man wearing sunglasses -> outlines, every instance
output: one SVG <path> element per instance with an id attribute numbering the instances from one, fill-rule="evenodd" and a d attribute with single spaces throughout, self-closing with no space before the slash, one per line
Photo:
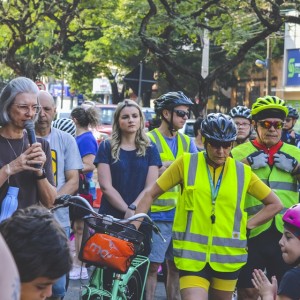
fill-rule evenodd
<path id="1" fill-rule="evenodd" d="M 253 105 L 251 111 L 254 128 L 257 134 L 256 139 L 236 147 L 231 152 L 233 158 L 240 160 L 251 166 L 253 172 L 271 188 L 277 195 L 284 205 L 284 209 L 271 220 L 268 222 L 251 230 L 248 242 L 248 260 L 246 265 L 241 271 L 237 285 L 238 289 L 238 296 L 239 300 L 257 299 L 258 295 L 251 281 L 252 273 L 254 269 L 261 269 L 266 270 L 268 278 L 275 275 L 279 283 L 283 275 L 289 267 L 283 261 L 280 248 L 278 243 L 282 235 L 283 230 L 282 215 L 286 209 L 294 204 L 298 203 L 299 195 L 298 187 L 299 173 L 300 149 L 281 141 L 282 130 L 288 113 L 288 109 L 283 100 L 275 96 L 266 96 L 257 99 Z M 245 209 L 250 219 L 261 207 L 258 200 L 247 194 Z"/>
<path id="2" fill-rule="evenodd" d="M 174 160 L 185 152 L 197 153 L 196 143 L 187 136 L 178 132 L 184 125 L 190 114 L 189 108 L 194 104 L 182 91 L 178 92 L 171 92 L 161 95 L 155 102 L 155 111 L 157 116 L 161 118 L 161 124 L 158 128 L 151 131 L 148 134 L 150 138 L 157 146 L 163 165 L 160 169 L 160 175 L 169 167 Z M 151 207 L 151 217 L 161 229 L 163 236 L 168 240 L 165 244 L 155 233 L 152 238 L 151 252 L 149 256 L 150 262 L 150 266 L 146 286 L 146 300 L 153 300 L 157 282 L 157 274 L 159 266 L 166 260 L 167 270 L 167 284 L 166 288 L 167 294 L 167 298 L 173 300 L 180 299 L 179 288 L 179 279 L 178 271 L 174 265 L 172 249 L 172 226 L 175 213 L 175 209 L 180 187 L 176 186 L 168 191 L 155 201 Z"/>
<path id="3" fill-rule="evenodd" d="M 297 109 L 289 105 L 288 107 L 287 105 L 288 111 L 288 115 L 286 119 L 285 118 L 284 126 L 282 132 L 281 140 L 286 143 L 297 146 L 300 140 L 300 135 L 293 130 L 294 127 L 299 117 L 299 115 Z"/>
<path id="4" fill-rule="evenodd" d="M 182 192 L 177 204 L 173 227 L 173 237 L 174 259 L 180 275 L 180 290 L 182 300 L 207 299 L 214 299 L 231 300 L 240 270 L 247 260 L 247 229 L 251 229 L 271 219 L 283 207 L 275 193 L 256 176 L 250 167 L 232 159 L 229 155 L 237 135 L 237 129 L 231 117 L 220 113 L 211 113 L 201 123 L 201 133 L 204 140 L 205 151 L 191 154 L 185 153 L 175 161 L 141 197 L 136 213 L 145 212 L 153 201 L 163 193 L 179 183 L 182 185 Z M 248 193 L 260 200 L 261 208 L 253 218 L 247 220 L 247 214 L 244 210 L 246 196 Z"/>

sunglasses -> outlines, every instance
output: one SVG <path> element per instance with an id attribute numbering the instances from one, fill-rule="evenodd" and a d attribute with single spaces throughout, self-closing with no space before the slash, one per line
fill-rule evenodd
<path id="1" fill-rule="evenodd" d="M 287 122 L 289 122 L 293 119 L 291 118 L 286 118 L 285 121 Z"/>
<path id="2" fill-rule="evenodd" d="M 189 111 L 179 110 L 174 109 L 174 114 L 175 112 L 177 116 L 183 118 L 184 118 L 186 115 L 189 119 L 190 113 Z"/>
<path id="3" fill-rule="evenodd" d="M 211 146 L 212 147 L 218 149 L 222 147 L 223 149 L 227 149 L 231 147 L 232 146 L 232 142 L 223 142 L 211 140 L 208 141 L 208 142 Z"/>
<path id="4" fill-rule="evenodd" d="M 269 121 L 265 120 L 267 121 L 259 121 L 260 126 L 266 129 L 270 129 L 273 125 L 274 129 L 282 129 L 284 124 L 282 121 L 275 121 L 273 122 Z"/>

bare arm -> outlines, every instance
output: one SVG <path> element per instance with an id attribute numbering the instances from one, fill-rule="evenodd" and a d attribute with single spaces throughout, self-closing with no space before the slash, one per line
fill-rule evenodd
<path id="1" fill-rule="evenodd" d="M 95 157 L 95 155 L 91 154 L 89 154 L 85 156 L 82 159 L 83 164 L 83 168 L 82 170 L 84 174 L 94 171 L 95 167 L 94 162 L 93 164 Z"/>
<path id="2" fill-rule="evenodd" d="M 77 193 L 79 185 L 79 170 L 75 169 L 76 170 L 71 170 L 65 171 L 65 175 L 66 181 L 64 185 L 57 191 L 58 196 L 66 194 L 73 195 Z"/>
<path id="3" fill-rule="evenodd" d="M 128 206 L 121 196 L 119 192 L 112 186 L 112 181 L 110 168 L 109 164 L 99 163 L 97 167 L 97 169 L 99 184 L 103 193 L 107 198 L 109 202 L 113 207 L 122 212 L 125 213 L 128 207 Z"/>
<path id="4" fill-rule="evenodd" d="M 256 214 L 253 217 L 249 219 L 247 224 L 247 228 L 252 229 L 256 227 L 265 223 L 270 220 L 278 213 L 283 209 L 283 206 L 280 200 L 276 194 L 272 191 L 262 200 L 264 207 Z"/>

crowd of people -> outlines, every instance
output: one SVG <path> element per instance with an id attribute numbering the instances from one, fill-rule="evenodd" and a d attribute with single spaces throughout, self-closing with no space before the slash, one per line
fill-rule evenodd
<path id="1" fill-rule="evenodd" d="M 115 112 L 111 137 L 98 145 L 89 128 L 96 127 L 100 116 L 93 107 L 86 109 L 79 107 L 72 110 L 70 118 L 55 120 L 56 104 L 50 93 L 40 90 L 32 80 L 18 76 L 4 87 L 0 95 L 0 207 L 0 217 L 5 220 L 0 223 L 0 252 L 5 259 L 6 277 L 0 276 L 0 298 L 30 300 L 40 299 L 57 300 L 66 296 L 67 280 L 88 279 L 87 269 L 77 257 L 84 234 L 89 235 L 80 216 L 64 208 L 51 212 L 56 196 L 81 193 L 82 178 L 92 188 L 95 172 L 103 194 L 99 212 L 119 218 L 125 218 L 140 212 L 148 213 L 160 229 L 166 243 L 150 231 L 150 226 L 136 222 L 131 223 L 145 234 L 143 254 L 149 257 L 150 265 L 147 277 L 144 299 L 155 300 L 158 270 L 162 264 L 166 264 L 166 299 L 191 300 L 198 299 L 231 300 L 235 290 L 239 300 L 300 299 L 300 206 L 299 202 L 300 154 L 300 138 L 293 128 L 299 116 L 298 111 L 276 96 L 259 97 L 250 108 L 243 106 L 233 107 L 228 114 L 212 113 L 197 119 L 194 124 L 195 140 L 179 132 L 190 115 L 193 103 L 183 92 L 170 92 L 162 95 L 154 101 L 155 113 L 160 120 L 158 127 L 146 133 L 144 129 L 144 116 L 140 106 L 134 100 L 125 100 L 119 103 Z M 16 188 L 17 205 L 6 205 L 10 188 Z M 69 241 L 71 230 L 75 237 L 75 257 L 71 255 Z M 96 196 L 90 187 L 85 198 L 92 203 Z"/>

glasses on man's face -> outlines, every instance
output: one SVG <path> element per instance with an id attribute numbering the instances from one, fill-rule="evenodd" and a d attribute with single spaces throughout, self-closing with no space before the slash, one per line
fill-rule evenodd
<path id="1" fill-rule="evenodd" d="M 227 149 L 231 147 L 232 146 L 232 142 L 223 142 L 211 140 L 208 141 L 208 142 L 211 146 L 212 147 L 217 149 L 224 148 L 222 149 Z"/>
<path id="2" fill-rule="evenodd" d="M 291 118 L 287 118 L 286 117 L 285 122 L 289 122 L 293 119 Z"/>
<path id="3" fill-rule="evenodd" d="M 174 114 L 175 112 L 177 116 L 183 118 L 184 118 L 186 115 L 189 119 L 190 113 L 189 111 L 179 110 L 174 109 Z"/>
<path id="4" fill-rule="evenodd" d="M 249 123 L 241 123 L 237 122 L 235 123 L 238 128 L 246 128 L 250 127 L 251 124 Z"/>
<path id="5" fill-rule="evenodd" d="M 264 120 L 266 121 L 260 121 L 258 122 L 260 126 L 266 129 L 271 129 L 269 128 L 274 127 L 274 129 L 282 129 L 284 124 L 282 121 L 273 121 L 275 122 Z"/>
<path id="6" fill-rule="evenodd" d="M 13 105 L 17 106 L 20 111 L 25 114 L 29 113 L 30 109 L 31 110 L 36 114 L 38 114 L 41 110 L 42 107 L 38 105 L 29 106 L 24 104 L 18 104 L 14 103 Z"/>

